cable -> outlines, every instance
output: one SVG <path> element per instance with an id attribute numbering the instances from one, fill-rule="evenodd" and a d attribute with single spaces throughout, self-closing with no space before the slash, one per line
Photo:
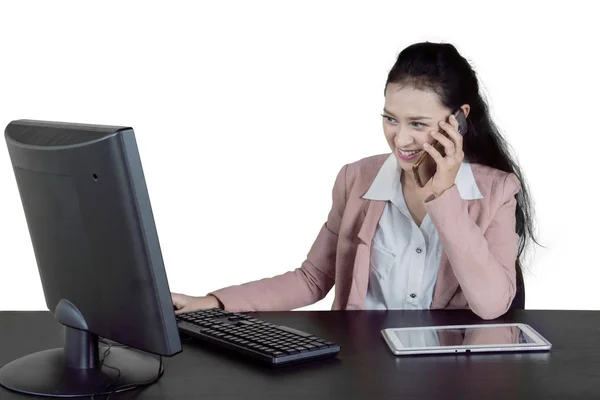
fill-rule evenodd
<path id="1" fill-rule="evenodd" d="M 109 384 L 100 392 L 93 393 L 90 400 L 95 400 L 97 395 L 105 393 L 111 387 L 117 384 L 121 376 L 121 372 L 119 368 L 114 367 L 104 364 L 104 360 L 109 353 L 112 347 L 116 347 L 129 348 L 129 346 L 108 342 L 105 338 L 100 338 L 99 342 L 106 344 L 108 347 L 100 360 L 100 368 L 104 367 L 112 369 L 118 372 L 117 376 L 113 382 Z M 157 375 L 151 379 L 143 382 L 133 383 L 117 386 L 108 394 L 106 400 L 109 400 L 114 393 L 121 390 L 146 386 L 155 383 L 161 377 L 164 372 L 162 355 L 158 357 L 159 362 L 159 366 Z"/>
<path id="2" fill-rule="evenodd" d="M 120 369 L 104 364 L 104 361 L 106 357 L 110 352 L 110 351 L 113 346 L 111 343 L 109 343 L 103 339 L 98 340 L 108 345 L 108 347 L 103 354 L 100 360 L 100 370 L 104 365 L 104 367 L 112 369 L 117 371 L 117 376 L 114 381 L 106 386 L 101 393 L 102 393 L 106 392 L 109 388 L 117 383 L 120 378 L 121 374 L 121 373 Z M 95 393 L 91 395 L 91 400 L 95 400 L 95 396 L 100 393 Z"/>
<path id="3" fill-rule="evenodd" d="M 157 382 L 164 372 L 162 356 L 159 356 L 159 366 L 158 370 L 157 375 L 153 378 L 144 382 L 123 385 L 115 388 L 111 391 L 106 399 L 107 400 L 111 398 L 112 394 L 118 391 L 133 388 L 137 388 L 147 386 Z"/>

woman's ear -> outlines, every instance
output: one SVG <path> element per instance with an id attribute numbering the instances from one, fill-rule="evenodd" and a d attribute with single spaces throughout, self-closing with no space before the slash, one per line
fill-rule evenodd
<path id="1" fill-rule="evenodd" d="M 461 106 L 461 108 L 463 111 L 465 115 L 465 118 L 468 117 L 470 110 L 470 106 L 469 104 L 465 104 Z"/>

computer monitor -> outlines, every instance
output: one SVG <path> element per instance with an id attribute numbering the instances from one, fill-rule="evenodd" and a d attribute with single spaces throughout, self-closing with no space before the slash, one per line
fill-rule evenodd
<path id="1" fill-rule="evenodd" d="M 15 120 L 5 128 L 5 136 L 33 247 L 47 306 L 57 321 L 65 327 L 64 347 L 27 355 L 0 368 L 0 384 L 6 388 L 23 393 L 56 397 L 87 396 L 131 388 L 156 381 L 162 372 L 162 356 L 173 356 L 182 350 L 165 269 L 134 131 L 131 127 L 94 125 L 25 120 Z M 108 351 L 102 340 L 120 343 Z"/>

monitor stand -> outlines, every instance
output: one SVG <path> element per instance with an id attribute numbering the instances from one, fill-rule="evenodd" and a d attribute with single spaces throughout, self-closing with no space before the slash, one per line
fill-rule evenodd
<path id="1" fill-rule="evenodd" d="M 116 393 L 154 382 L 160 377 L 159 369 L 160 365 L 159 359 L 155 356 L 132 349 L 112 346 L 106 354 L 108 346 L 100 345 L 98 336 L 87 331 L 87 323 L 77 308 L 69 301 L 61 300 L 57 306 L 54 314 L 57 321 L 65 326 L 65 341 L 64 348 L 51 349 L 31 354 L 13 361 L 0 369 L 0 385 L 10 390 L 25 394 L 54 397 L 78 397 L 107 394 L 117 388 Z M 100 361 L 104 356 L 104 362 Z"/>

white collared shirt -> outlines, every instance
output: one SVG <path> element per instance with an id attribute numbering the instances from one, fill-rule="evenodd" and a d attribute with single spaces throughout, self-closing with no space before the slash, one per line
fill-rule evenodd
<path id="1" fill-rule="evenodd" d="M 429 309 L 432 301 L 442 249 L 437 230 L 427 213 L 420 227 L 416 225 L 406 205 L 401 183 L 401 172 L 394 154 L 390 154 L 378 173 L 363 199 L 387 201 L 372 242 L 371 251 L 369 279 L 365 309 Z M 478 199 L 483 197 L 476 183 L 469 163 L 463 161 L 454 182 L 462 199 L 467 200 Z"/>

